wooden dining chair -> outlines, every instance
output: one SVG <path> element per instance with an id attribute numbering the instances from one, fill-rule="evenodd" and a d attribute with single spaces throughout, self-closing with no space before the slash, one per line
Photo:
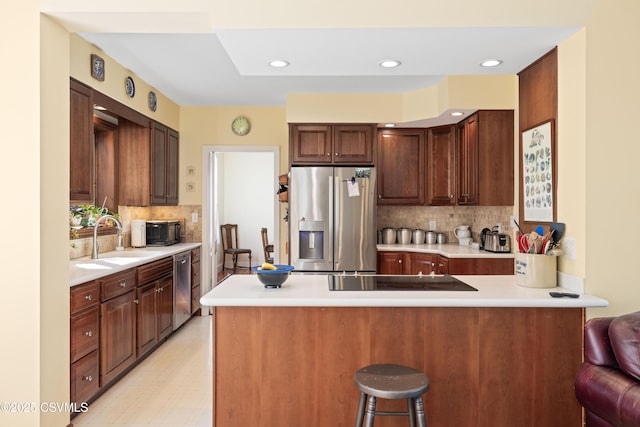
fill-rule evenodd
<path id="1" fill-rule="evenodd" d="M 261 236 L 263 248 L 265 262 L 271 263 L 272 264 L 274 263 L 274 259 L 272 255 L 270 254 L 274 252 L 274 245 L 268 243 L 268 232 L 267 228 L 261 228 Z"/>
<path id="2" fill-rule="evenodd" d="M 249 259 L 249 271 L 251 268 L 251 263 L 252 253 L 251 249 L 241 248 L 238 247 L 238 224 L 224 224 L 220 226 L 223 254 L 223 269 L 224 271 L 226 260 L 226 256 L 231 254 L 233 263 L 233 271 L 235 272 L 237 267 L 238 255 L 243 254 L 247 254 Z"/>

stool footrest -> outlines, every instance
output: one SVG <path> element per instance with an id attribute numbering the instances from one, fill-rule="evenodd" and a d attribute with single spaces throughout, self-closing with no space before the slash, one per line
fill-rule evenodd
<path id="1" fill-rule="evenodd" d="M 375 415 L 390 416 L 408 416 L 410 412 L 406 411 L 375 411 L 374 413 Z"/>

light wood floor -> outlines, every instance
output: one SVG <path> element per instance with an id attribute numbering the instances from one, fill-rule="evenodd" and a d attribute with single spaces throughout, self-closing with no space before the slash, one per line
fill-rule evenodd
<path id="1" fill-rule="evenodd" d="M 163 344 L 94 402 L 90 404 L 87 412 L 79 415 L 72 419 L 72 426 L 77 427 L 117 426 L 121 427 L 170 426 L 210 427 L 212 423 L 212 349 L 211 318 L 207 316 L 194 316 Z M 252 272 L 245 268 L 239 268 L 235 273 L 231 270 L 225 270 L 218 274 L 217 281 L 223 280 L 231 274 L 247 274 Z"/>

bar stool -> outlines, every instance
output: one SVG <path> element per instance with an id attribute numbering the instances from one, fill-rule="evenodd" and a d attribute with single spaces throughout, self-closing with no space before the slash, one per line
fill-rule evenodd
<path id="1" fill-rule="evenodd" d="M 354 376 L 354 382 L 361 392 L 357 411 L 356 427 L 362 427 L 364 422 L 364 427 L 373 427 L 375 415 L 409 416 L 410 427 L 426 427 L 426 421 L 422 396 L 429 388 L 429 378 L 423 373 L 415 369 L 401 365 L 389 364 L 374 364 L 359 369 Z M 376 411 L 376 398 L 391 399 L 407 399 L 407 412 L 391 411 Z"/>

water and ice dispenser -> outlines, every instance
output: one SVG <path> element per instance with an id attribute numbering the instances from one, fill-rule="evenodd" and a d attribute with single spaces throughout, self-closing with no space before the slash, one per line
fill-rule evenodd
<path id="1" fill-rule="evenodd" d="M 298 255 L 300 259 L 305 259 L 322 260 L 324 257 L 325 221 L 301 220 L 299 222 L 299 253 Z"/>

